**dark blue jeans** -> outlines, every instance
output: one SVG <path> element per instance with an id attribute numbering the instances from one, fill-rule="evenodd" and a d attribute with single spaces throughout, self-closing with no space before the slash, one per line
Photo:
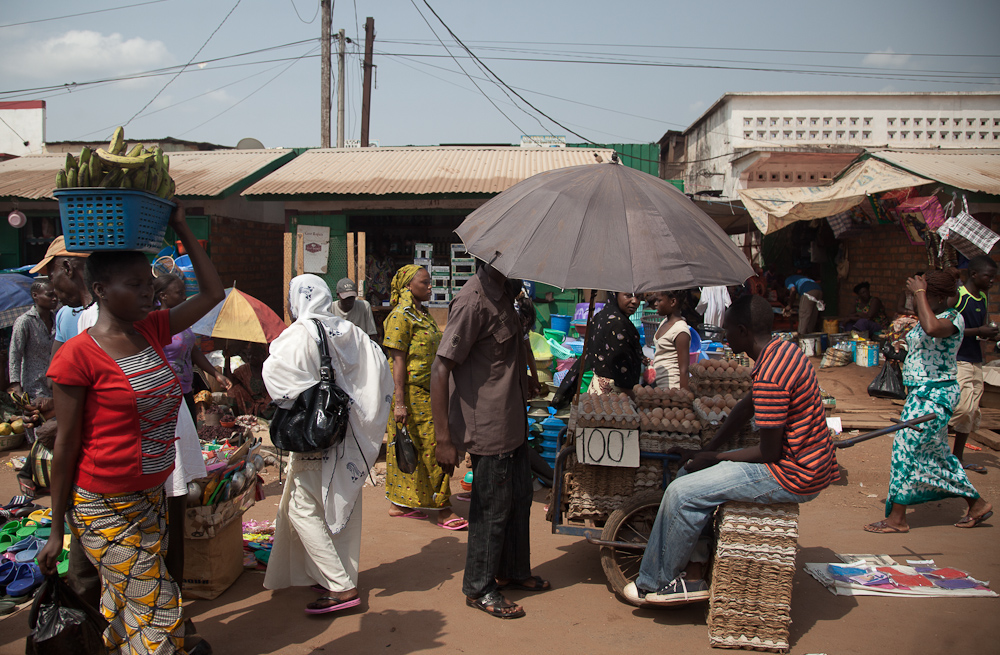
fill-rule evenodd
<path id="1" fill-rule="evenodd" d="M 473 484 L 470 508 L 467 556 L 462 592 L 472 598 L 478 598 L 495 590 L 497 586 L 496 579 L 523 580 L 530 576 L 529 516 L 533 493 L 527 442 L 514 451 L 494 456 L 472 455 Z"/>

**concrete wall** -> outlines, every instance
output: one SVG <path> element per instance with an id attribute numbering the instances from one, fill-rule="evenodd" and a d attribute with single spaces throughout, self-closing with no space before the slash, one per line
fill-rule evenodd
<path id="1" fill-rule="evenodd" d="M 45 101 L 24 101 L 22 102 L 0 102 L 0 152 L 20 156 L 31 154 L 39 154 L 44 151 L 45 137 Z"/>
<path id="2" fill-rule="evenodd" d="M 761 94 L 729 95 L 686 133 L 684 178 L 689 191 L 719 190 L 724 198 L 736 198 L 736 190 L 746 185 L 738 179 L 751 161 L 738 161 L 758 150 L 807 150 L 829 152 L 851 148 L 879 147 L 920 148 L 953 148 L 1000 147 L 1000 94 L 915 93 L 911 94 Z M 766 181 L 768 186 L 790 186 L 801 176 L 806 186 L 820 184 L 839 173 L 832 164 L 803 156 L 801 161 L 767 173 L 788 172 L 792 183 Z"/>

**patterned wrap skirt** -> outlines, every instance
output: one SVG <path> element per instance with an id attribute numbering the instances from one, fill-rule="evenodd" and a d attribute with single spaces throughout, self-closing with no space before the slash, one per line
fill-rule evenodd
<path id="1" fill-rule="evenodd" d="M 432 416 L 429 391 L 409 383 L 406 387 L 405 405 L 407 410 L 406 428 L 414 444 L 417 456 L 417 468 L 411 475 L 404 474 L 397 466 L 394 446 L 397 429 L 394 418 L 390 415 L 388 429 L 389 437 L 387 451 L 386 498 L 399 507 L 438 510 L 450 506 L 450 478 L 436 462 L 436 440 Z"/>
<path id="2" fill-rule="evenodd" d="M 183 652 L 183 623 L 179 583 L 170 578 L 164 561 L 167 545 L 167 517 L 164 488 L 160 485 L 143 491 L 114 494 L 98 494 L 75 487 L 72 492 L 72 506 L 67 516 L 70 529 L 79 540 L 88 558 L 98 569 L 102 582 L 101 612 L 110 624 L 103 635 L 110 653 L 123 655 L 142 654 L 165 655 Z"/>
<path id="3" fill-rule="evenodd" d="M 978 498 L 979 494 L 971 484 L 960 462 L 950 451 L 947 440 L 947 426 L 960 393 L 957 381 L 945 384 L 933 383 L 910 388 L 899 420 L 904 421 L 928 414 L 934 414 L 935 418 L 912 429 L 900 429 L 894 438 L 891 459 L 891 477 L 886 503 L 886 516 L 890 514 L 893 504 L 912 505 L 951 497 Z"/>

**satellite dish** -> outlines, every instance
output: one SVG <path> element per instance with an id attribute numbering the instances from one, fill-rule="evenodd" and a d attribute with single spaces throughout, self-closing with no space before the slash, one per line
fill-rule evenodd
<path id="1" fill-rule="evenodd" d="M 240 140 L 236 146 L 236 149 L 242 150 L 261 149 L 265 149 L 265 146 L 258 140 L 251 137 L 247 137 Z"/>

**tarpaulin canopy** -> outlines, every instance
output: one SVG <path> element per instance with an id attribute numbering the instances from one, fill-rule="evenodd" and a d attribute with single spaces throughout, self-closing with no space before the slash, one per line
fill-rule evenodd
<path id="1" fill-rule="evenodd" d="M 756 188 L 739 190 L 739 195 L 758 229 L 766 235 L 797 221 L 825 218 L 848 210 L 860 203 L 866 196 L 896 189 L 912 187 L 932 183 L 932 181 L 909 173 L 877 159 L 869 158 L 855 163 L 832 184 L 818 187 Z"/>

